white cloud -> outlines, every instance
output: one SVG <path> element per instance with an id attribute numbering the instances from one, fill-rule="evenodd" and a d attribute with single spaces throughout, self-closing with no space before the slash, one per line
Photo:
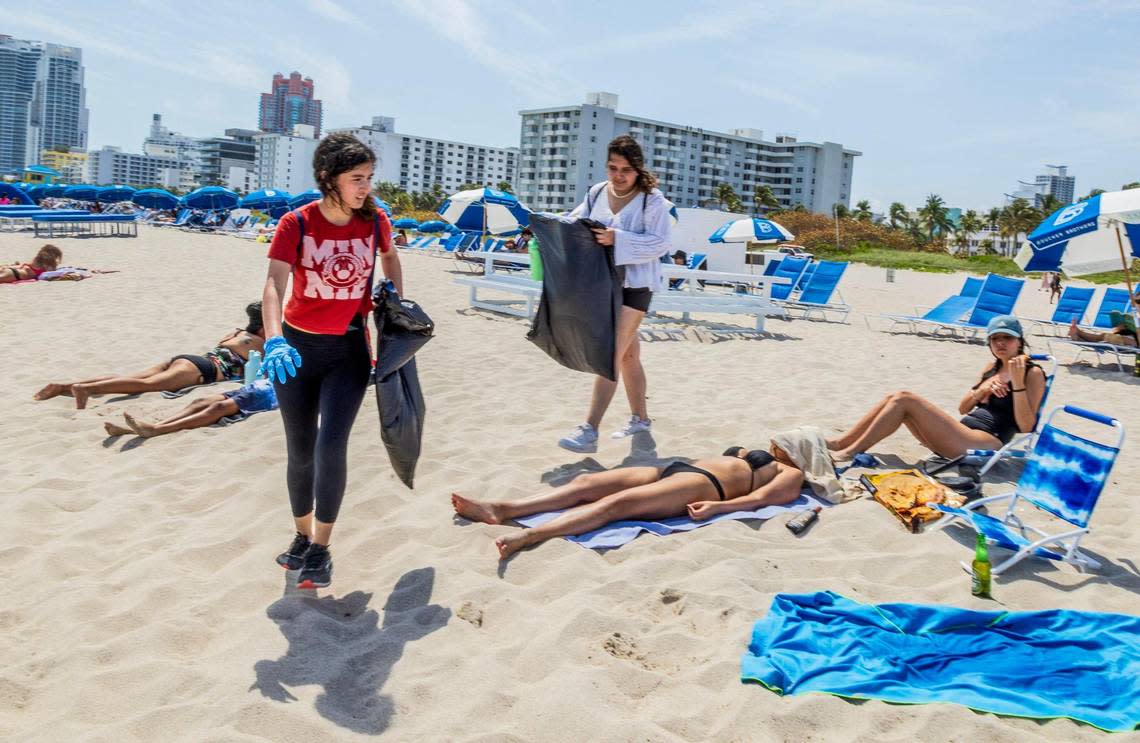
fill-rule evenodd
<path id="1" fill-rule="evenodd" d="M 766 84 L 740 79 L 730 79 L 726 83 L 747 95 L 763 100 L 792 107 L 814 116 L 818 115 L 821 111 L 818 107 L 787 91 Z"/>
<path id="2" fill-rule="evenodd" d="M 342 6 L 334 0 L 307 0 L 307 4 L 312 12 L 338 22 L 347 24 L 360 25 L 360 19 L 352 14 Z"/>

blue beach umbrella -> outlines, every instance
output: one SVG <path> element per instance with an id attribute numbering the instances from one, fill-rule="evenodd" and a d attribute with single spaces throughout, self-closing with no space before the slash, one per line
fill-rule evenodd
<path id="1" fill-rule="evenodd" d="M 130 200 L 135 193 L 135 189 L 122 185 L 116 185 L 100 189 L 96 195 L 96 200 L 102 203 L 113 203 Z"/>
<path id="2" fill-rule="evenodd" d="M 1031 232 L 1015 258 L 1015 262 L 1025 271 L 1061 271 L 1072 276 L 1122 269 L 1127 273 L 1132 257 L 1140 258 L 1140 188 L 1114 192 L 1107 192 L 1062 208 L 1051 215 Z"/>
<path id="3" fill-rule="evenodd" d="M 296 195 L 289 200 L 289 206 L 294 209 L 304 205 L 313 201 L 319 200 L 322 196 L 321 192 L 316 189 L 310 189 Z"/>
<path id="4" fill-rule="evenodd" d="M 438 220 L 433 220 L 431 221 L 426 221 L 418 226 L 418 230 L 423 233 L 447 232 L 450 226 L 446 223 Z"/>
<path id="5" fill-rule="evenodd" d="M 229 209 L 237 206 L 240 199 L 234 191 L 218 186 L 206 186 L 193 191 L 182 198 L 182 204 L 188 208 L 209 210 L 218 209 Z"/>
<path id="6" fill-rule="evenodd" d="M 456 193 L 451 196 L 440 206 L 438 213 L 459 230 L 484 233 L 499 234 L 516 230 L 529 224 L 530 211 L 512 194 L 486 187 Z"/>
<path id="7" fill-rule="evenodd" d="M 177 208 L 179 202 L 179 198 L 173 194 L 161 189 L 153 188 L 140 190 L 134 193 L 131 199 L 133 203 L 144 208 L 169 210 Z"/>
<path id="8" fill-rule="evenodd" d="M 61 197 L 69 186 L 68 184 L 44 184 L 38 187 L 42 190 L 40 190 L 41 198 L 46 198 L 50 197 L 55 198 Z"/>
<path id="9" fill-rule="evenodd" d="M 414 219 L 405 217 L 405 218 L 396 219 L 392 223 L 392 227 L 398 229 L 418 229 L 421 224 Z"/>
<path id="10" fill-rule="evenodd" d="M 99 186 L 83 184 L 67 186 L 60 195 L 66 198 L 82 201 L 95 201 L 98 193 L 103 188 Z"/>
<path id="11" fill-rule="evenodd" d="M 724 224 L 709 237 L 709 243 L 752 242 L 769 242 L 773 243 L 795 239 L 794 235 L 780 224 L 767 219 L 755 218 L 733 220 Z"/>
<path id="12" fill-rule="evenodd" d="M 378 208 L 385 212 L 388 217 L 392 217 L 392 207 L 385 201 L 373 195 L 373 200 Z"/>
<path id="13" fill-rule="evenodd" d="M 35 201 L 25 190 L 9 183 L 0 183 L 0 195 L 8 196 L 9 200 L 21 205 L 34 205 Z"/>
<path id="14" fill-rule="evenodd" d="M 291 196 L 288 192 L 280 190 L 265 189 L 249 193 L 240 200 L 240 207 L 268 211 L 283 207 L 288 208 Z"/>

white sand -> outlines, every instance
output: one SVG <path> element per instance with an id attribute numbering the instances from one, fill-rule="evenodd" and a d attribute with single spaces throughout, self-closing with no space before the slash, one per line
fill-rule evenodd
<path id="1" fill-rule="evenodd" d="M 351 443 L 349 489 L 334 540 L 335 583 L 316 600 L 296 597 L 272 559 L 291 539 L 282 427 L 276 414 L 146 441 L 105 438 L 101 424 L 129 410 L 157 418 L 190 400 L 96 398 L 81 412 L 66 398 L 33 403 L 31 394 L 45 382 L 140 369 L 177 353 L 201 353 L 244 319 L 243 307 L 261 293 L 265 246 L 233 238 L 145 228 L 138 239 L 58 240 L 68 263 L 123 271 L 85 281 L 0 287 L 0 348 L 7 394 L 0 398 L 7 541 L 0 549 L 0 578 L 9 591 L 0 608 L 0 737 L 11 740 L 318 741 L 386 734 L 392 740 L 532 741 L 879 740 L 1080 740 L 1098 737 L 1093 728 L 1063 720 L 1044 724 L 977 713 L 954 705 L 899 706 L 814 695 L 785 698 L 739 680 L 739 661 L 752 627 L 777 592 L 835 591 L 858 600 L 934 602 L 983 609 L 1081 609 L 1137 613 L 1140 467 L 1129 443 L 1085 543 L 1106 565 L 1094 574 L 1029 560 L 995 585 L 996 602 L 974 600 L 958 563 L 970 550 L 947 533 L 909 535 L 876 503 L 861 500 L 832 510 L 800 540 L 775 522 L 718 524 L 665 539 L 646 536 L 604 556 L 556 539 L 499 566 L 491 539 L 515 527 L 473 525 L 453 519 L 448 492 L 506 498 L 543 490 L 584 463 L 553 443 L 583 417 L 591 380 L 555 365 L 524 339 L 525 322 L 467 310 L 465 289 L 452 284 L 451 262 L 420 256 L 404 258 L 407 286 L 438 323 L 438 336 L 420 355 L 420 368 L 430 413 L 416 491 L 400 486 L 385 461 L 373 397 L 367 399 Z M 935 303 L 961 286 L 962 276 L 898 273 L 898 284 L 885 284 L 883 270 L 853 265 L 841 287 L 857 310 L 850 324 L 772 321 L 773 338 L 645 342 L 657 455 L 698 457 L 734 444 L 765 445 L 770 432 L 806 422 L 842 428 L 891 389 L 910 388 L 951 409 L 988 357 L 983 346 L 868 331 L 861 315 Z M 1052 399 L 1118 414 L 1135 437 L 1140 432 L 1139 380 L 1109 368 L 1061 367 Z M 607 439 L 591 461 L 609 467 L 653 456 Z M 925 454 L 906 434 L 875 447 L 891 462 L 914 463 Z M 3 233 L 0 261 L 27 260 L 42 241 Z M 1030 281 L 1018 307 L 1021 316 L 1048 317 L 1047 296 Z M 620 391 L 602 433 L 617 427 L 629 412 Z"/>

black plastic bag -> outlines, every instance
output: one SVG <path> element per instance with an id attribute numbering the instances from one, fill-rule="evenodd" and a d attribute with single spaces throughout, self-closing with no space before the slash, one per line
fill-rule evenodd
<path id="1" fill-rule="evenodd" d="M 566 222 L 558 218 L 539 214 L 531 214 L 530 226 L 537 240 L 543 267 L 543 290 L 539 307 L 527 337 L 552 358 L 568 368 L 616 380 L 615 357 L 616 337 L 622 298 L 623 275 L 614 264 L 612 248 L 598 245 L 589 226 L 581 221 Z"/>
<path id="2" fill-rule="evenodd" d="M 419 383 L 414 354 L 433 337 L 434 324 L 419 305 L 409 300 L 401 300 L 389 281 L 378 286 L 373 295 L 375 306 L 373 314 L 378 330 L 376 376 L 376 391 L 382 440 L 386 447 L 393 470 L 404 484 L 412 489 L 415 470 L 420 454 L 426 407 Z"/>

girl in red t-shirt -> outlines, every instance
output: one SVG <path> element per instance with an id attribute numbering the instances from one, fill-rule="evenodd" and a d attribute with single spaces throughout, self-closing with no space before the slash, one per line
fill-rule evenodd
<path id="1" fill-rule="evenodd" d="M 296 534 L 291 546 L 276 559 L 286 569 L 299 571 L 298 588 L 323 588 L 331 583 L 332 563 L 328 545 L 346 486 L 348 437 L 368 384 L 372 364 L 364 327 L 371 307 L 371 278 L 378 251 L 381 271 L 403 294 L 402 275 L 397 252 L 391 248 L 391 227 L 385 214 L 377 209 L 370 193 L 376 155 L 351 134 L 331 134 L 320 141 L 313 157 L 314 176 L 323 198 L 285 215 L 279 223 L 268 253 L 270 263 L 263 295 L 263 312 L 266 338 L 263 368 L 274 384 L 286 435 L 288 460 L 287 481 Z M 292 290 L 282 312 L 286 286 L 292 276 Z"/>

